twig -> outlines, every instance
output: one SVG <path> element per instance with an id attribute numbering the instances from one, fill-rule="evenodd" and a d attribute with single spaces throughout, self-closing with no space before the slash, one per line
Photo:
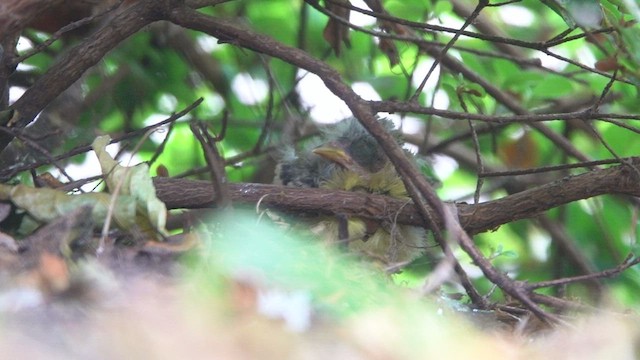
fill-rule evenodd
<path id="1" fill-rule="evenodd" d="M 231 204 L 231 198 L 227 186 L 227 178 L 224 169 L 224 161 L 220 155 L 216 147 L 216 142 L 221 141 L 223 136 L 213 137 L 208 133 L 206 125 L 195 122 L 191 122 L 190 127 L 194 135 L 201 144 L 204 154 L 212 179 L 212 188 L 215 195 L 215 204 L 221 208 L 228 208 Z M 226 121 L 223 121 L 223 129 L 226 129 Z"/>
<path id="2" fill-rule="evenodd" d="M 0 170 L 0 178 L 9 178 L 22 171 L 33 169 L 41 166 L 50 164 L 54 161 L 58 161 L 64 159 L 90 151 L 92 149 L 91 145 L 83 145 L 70 150 L 63 154 L 56 156 L 49 160 L 36 161 L 27 165 L 19 166 L 9 169 Z M 186 115 L 202 103 L 203 98 L 199 98 L 191 104 L 180 111 L 159 122 L 114 138 L 112 139 L 110 143 L 114 143 L 119 142 L 145 134 L 150 130 L 176 121 Z"/>
<path id="3" fill-rule="evenodd" d="M 58 30 L 50 36 L 50 38 L 34 47 L 34 48 L 15 58 L 12 62 L 14 66 L 22 62 L 44 50 L 66 33 L 73 30 L 90 23 L 97 19 L 109 14 L 120 6 L 123 0 L 120 0 L 105 10 L 101 12 L 68 24 Z"/>
<path id="4" fill-rule="evenodd" d="M 9 127 L 22 128 L 32 121 L 39 112 L 62 92 L 79 79 L 86 70 L 97 63 L 110 51 L 122 41 L 153 21 L 160 20 L 157 8 L 162 6 L 162 2 L 158 2 L 154 0 L 142 0 L 136 2 L 124 11 L 115 15 L 110 22 L 94 33 L 74 48 L 70 50 L 29 88 L 12 106 L 19 114 L 16 121 L 10 123 Z M 13 138 L 9 135 L 0 133 L 0 152 L 4 149 Z"/>
<path id="5" fill-rule="evenodd" d="M 437 67 L 448 51 L 459 38 L 464 30 L 466 28 L 473 22 L 480 13 L 484 7 L 485 7 L 489 4 L 489 0 L 479 0 L 478 3 L 472 13 L 466 18 L 464 23 L 459 30 L 455 32 L 454 37 L 447 43 L 443 49 L 438 52 L 438 56 L 434 57 L 434 60 L 429 69 L 427 73 L 419 85 L 416 90 L 409 102 L 415 102 L 425 86 L 428 79 L 435 69 Z"/>
<path id="6" fill-rule="evenodd" d="M 613 277 L 618 275 L 629 268 L 640 263 L 640 258 L 635 257 L 631 254 L 629 254 L 622 263 L 615 267 L 615 268 L 604 270 L 600 272 L 577 276 L 558 279 L 527 284 L 527 287 L 531 290 L 547 287 L 567 285 L 568 284 L 588 281 L 596 279 Z"/>

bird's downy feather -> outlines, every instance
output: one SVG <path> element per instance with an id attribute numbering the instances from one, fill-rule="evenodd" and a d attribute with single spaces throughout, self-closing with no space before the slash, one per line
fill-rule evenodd
<path id="1" fill-rule="evenodd" d="M 318 187 L 385 195 L 410 201 L 402 180 L 378 143 L 356 119 L 348 119 L 323 132 L 321 148 L 317 146 L 297 153 L 291 150 L 283 156 L 278 168 L 278 177 L 283 185 L 302 187 Z M 380 224 L 368 224 L 369 220 L 353 217 L 347 219 L 348 238 L 341 240 L 339 220 L 335 217 L 322 217 L 311 230 L 329 242 L 348 242 L 348 249 L 388 264 L 408 262 L 420 255 L 426 243 L 426 232 L 423 228 L 396 224 L 392 218 Z M 393 129 L 393 122 L 382 118 L 381 124 L 394 135 L 398 144 L 402 145 L 399 132 Z"/>

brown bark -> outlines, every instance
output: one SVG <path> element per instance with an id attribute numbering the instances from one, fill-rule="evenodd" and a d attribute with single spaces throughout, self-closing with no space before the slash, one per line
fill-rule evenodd
<path id="1" fill-rule="evenodd" d="M 621 165 L 568 177 L 495 200 L 474 205 L 462 203 L 455 204 L 461 224 L 470 235 L 494 229 L 504 224 L 521 219 L 530 218 L 550 209 L 575 201 L 605 194 L 623 194 L 640 197 L 640 184 L 637 173 L 632 167 L 640 166 L 640 158 L 636 158 L 628 165 Z M 363 217 L 383 221 L 395 221 L 399 223 L 424 226 L 424 222 L 412 202 L 390 198 L 385 196 L 314 188 L 294 188 L 263 184 L 238 183 L 229 185 L 232 200 L 237 203 L 261 203 L 262 208 L 272 208 L 297 214 L 316 215 L 325 215 L 338 214 Z M 210 182 L 183 179 L 157 178 L 154 180 L 159 198 L 166 203 L 169 208 L 198 208 L 211 206 L 215 199 Z"/>
<path id="2" fill-rule="evenodd" d="M 7 38 L 11 36 L 17 36 L 25 26 L 31 22 L 39 15 L 51 8 L 58 6 L 64 2 L 61 0 L 4 0 L 0 2 L 0 43 L 4 43 Z"/>

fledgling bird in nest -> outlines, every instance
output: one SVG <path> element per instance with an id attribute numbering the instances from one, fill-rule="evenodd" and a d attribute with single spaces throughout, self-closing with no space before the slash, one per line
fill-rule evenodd
<path id="1" fill-rule="evenodd" d="M 323 133 L 321 145 L 296 153 L 293 149 L 286 149 L 276 170 L 276 182 L 287 186 L 302 187 L 316 187 L 385 195 L 399 199 L 410 200 L 400 176 L 378 143 L 356 119 L 349 117 Z M 320 218 L 316 225 L 311 228 L 313 232 L 320 235 L 328 242 L 346 242 L 350 250 L 383 262 L 388 265 L 394 265 L 407 263 L 421 255 L 426 245 L 426 233 L 423 228 L 397 224 L 390 221 L 382 223 L 360 218 L 335 216 Z M 380 123 L 395 136 L 398 144 L 403 145 L 399 132 L 394 130 L 392 122 L 383 118 Z"/>

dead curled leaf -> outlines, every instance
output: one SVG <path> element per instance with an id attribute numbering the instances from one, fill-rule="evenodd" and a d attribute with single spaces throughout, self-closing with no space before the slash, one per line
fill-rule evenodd
<path id="1" fill-rule="evenodd" d="M 106 178 L 107 185 L 110 190 L 118 189 L 118 194 L 98 193 L 70 194 L 64 191 L 48 188 L 35 188 L 21 184 L 14 186 L 0 184 L 0 200 L 9 201 L 19 208 L 26 212 L 39 223 L 49 223 L 74 211 L 85 206 L 91 209 L 89 213 L 95 226 L 102 226 L 109 215 L 114 217 L 116 225 L 122 229 L 129 230 L 135 227 L 146 232 L 153 238 L 158 233 L 164 235 L 168 234 L 165 228 L 167 212 L 165 204 L 157 198 L 147 164 L 142 164 L 132 167 L 124 167 L 118 164 L 105 150 L 110 140 L 108 137 L 100 137 L 95 140 L 93 145 Z M 114 202 L 113 211 L 109 210 Z"/>
<path id="2" fill-rule="evenodd" d="M 323 32 L 323 37 L 331 46 L 336 56 L 340 55 L 342 42 L 343 43 L 350 48 L 349 27 L 338 20 L 334 18 L 330 18 Z M 351 3 L 347 0 L 334 0 L 336 1 L 326 3 L 326 8 L 335 15 L 349 22 L 350 14 L 350 10 L 348 7 Z"/>
<path id="3" fill-rule="evenodd" d="M 148 165 L 144 163 L 129 167 L 122 166 L 116 161 L 111 156 L 106 150 L 106 146 L 110 143 L 111 139 L 109 136 L 100 136 L 94 140 L 92 145 L 100 163 L 109 191 L 118 197 L 123 196 L 127 196 L 131 197 L 135 204 L 138 225 L 141 225 L 151 233 L 156 231 L 165 236 L 168 234 L 166 230 L 166 224 L 167 210 L 165 204 L 157 198 L 155 190 L 149 171 Z"/>
<path id="4" fill-rule="evenodd" d="M 400 62 L 399 53 L 395 44 L 389 39 L 385 38 L 381 38 L 378 47 L 388 58 L 391 66 L 395 66 Z"/>
<path id="5" fill-rule="evenodd" d="M 613 71 L 620 68 L 620 65 L 618 61 L 617 57 L 609 57 L 599 60 L 595 63 L 595 68 L 598 70 L 607 72 L 608 71 Z"/>

